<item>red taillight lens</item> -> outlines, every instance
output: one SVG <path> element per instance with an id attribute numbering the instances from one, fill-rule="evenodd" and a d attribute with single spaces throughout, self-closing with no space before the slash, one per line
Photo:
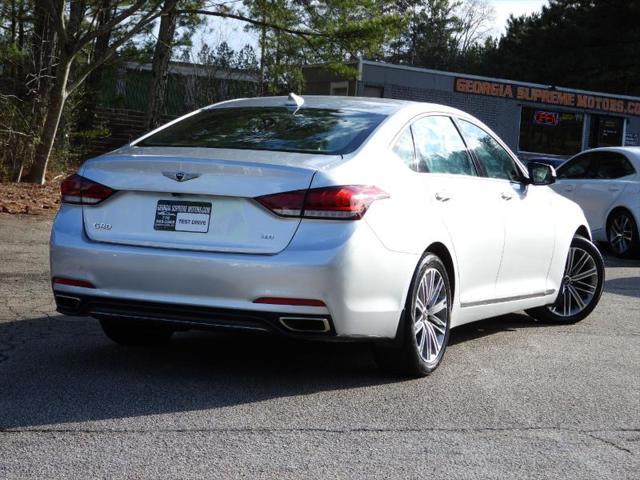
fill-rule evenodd
<path id="1" fill-rule="evenodd" d="M 66 285 L 79 287 L 95 289 L 96 287 L 91 283 L 87 281 L 83 280 L 67 278 L 54 277 L 52 280 L 53 285 Z"/>
<path id="2" fill-rule="evenodd" d="M 270 210 L 280 216 L 286 216 L 299 217 L 302 212 L 306 190 L 300 190 L 298 191 L 294 191 L 262 196 L 256 198 L 257 201 Z"/>
<path id="3" fill-rule="evenodd" d="M 307 191 L 302 190 L 269 195 L 256 198 L 257 201 L 270 210 L 279 215 L 286 216 L 323 219 L 354 220 L 361 219 L 371 204 L 376 200 L 390 197 L 387 193 L 374 186 L 340 186 L 311 189 Z"/>
<path id="4" fill-rule="evenodd" d="M 116 192 L 105 186 L 76 174 L 66 178 L 61 184 L 61 202 L 66 203 L 89 205 L 94 205 L 104 200 Z"/>
<path id="5" fill-rule="evenodd" d="M 309 190 L 305 201 L 303 217 L 308 218 L 349 219 L 361 219 L 371 204 L 376 200 L 384 198 L 388 198 L 389 195 L 376 187 L 372 186 L 341 186 L 339 187 L 332 187 Z"/>

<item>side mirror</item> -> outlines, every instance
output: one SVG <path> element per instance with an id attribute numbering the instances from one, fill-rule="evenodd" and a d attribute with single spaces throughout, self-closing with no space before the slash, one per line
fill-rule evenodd
<path id="1" fill-rule="evenodd" d="M 556 182 L 557 175 L 555 169 L 551 166 L 543 163 L 535 162 L 531 162 L 527 165 L 529 176 L 529 183 L 535 185 L 550 185 Z"/>

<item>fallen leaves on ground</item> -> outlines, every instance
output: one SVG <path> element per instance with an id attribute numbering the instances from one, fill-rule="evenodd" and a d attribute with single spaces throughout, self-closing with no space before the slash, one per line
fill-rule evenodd
<path id="1" fill-rule="evenodd" d="M 60 184 L 66 176 L 65 174 L 57 174 L 51 176 L 45 185 L 38 185 L 26 183 L 0 183 L 0 212 L 13 214 L 54 215 L 58 209 L 60 204 Z"/>

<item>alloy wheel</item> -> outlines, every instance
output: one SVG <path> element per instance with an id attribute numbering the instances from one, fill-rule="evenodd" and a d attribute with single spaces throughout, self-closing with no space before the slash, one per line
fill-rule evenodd
<path id="1" fill-rule="evenodd" d="M 434 268 L 428 268 L 424 273 L 421 279 L 416 293 L 414 297 L 413 308 L 414 332 L 418 350 L 423 360 L 428 363 L 435 362 L 443 348 L 447 330 L 447 323 L 449 304 L 444 280 L 440 272 Z"/>
<path id="2" fill-rule="evenodd" d="M 608 234 L 610 247 L 618 254 L 622 255 L 626 253 L 631 246 L 633 238 L 633 225 L 631 220 L 625 213 L 620 213 L 614 217 L 610 225 Z"/>
<path id="3" fill-rule="evenodd" d="M 598 276 L 599 274 L 595 260 L 589 252 L 579 247 L 571 247 L 569 253 L 566 264 L 563 280 L 560 289 L 560 293 L 556 302 L 550 310 L 556 314 L 563 317 L 570 317 L 578 314 L 587 308 L 593 300 L 596 294 L 598 286 Z"/>

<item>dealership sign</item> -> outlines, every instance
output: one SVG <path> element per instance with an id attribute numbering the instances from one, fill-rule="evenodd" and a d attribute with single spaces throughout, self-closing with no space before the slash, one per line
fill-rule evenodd
<path id="1" fill-rule="evenodd" d="M 509 83 L 488 81 L 457 77 L 454 81 L 454 92 L 497 97 L 536 103 L 615 113 L 619 113 L 640 116 L 640 101 L 601 96 L 589 94 L 584 94 L 558 90 L 552 87 L 546 88 L 536 88 Z"/>

